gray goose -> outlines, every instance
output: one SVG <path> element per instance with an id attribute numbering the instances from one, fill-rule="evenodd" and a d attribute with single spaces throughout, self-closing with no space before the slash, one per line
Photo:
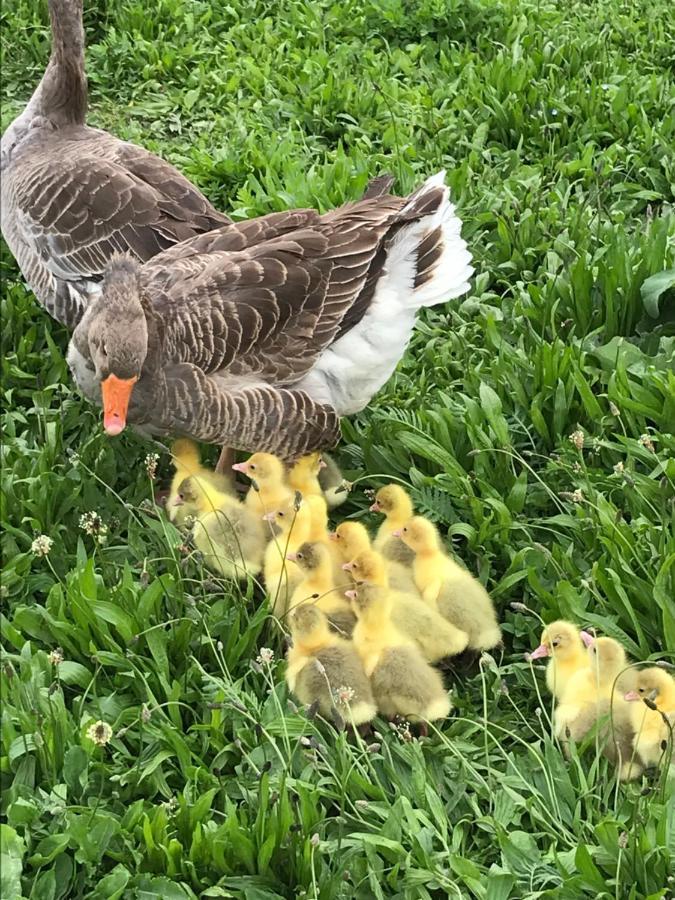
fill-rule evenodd
<path id="1" fill-rule="evenodd" d="M 194 186 L 172 166 L 140 147 L 120 140 L 106 132 L 86 126 L 87 85 L 84 67 L 84 37 L 81 0 L 48 0 L 53 40 L 51 54 L 44 76 L 22 114 L 8 128 L 1 138 L 1 230 L 24 276 L 40 302 L 55 319 L 72 329 L 79 321 L 91 298 L 100 292 L 100 282 L 107 263 L 114 253 L 126 252 L 143 261 L 174 244 L 230 222 L 229 218 L 219 213 Z"/>
<path id="2" fill-rule="evenodd" d="M 381 193 L 321 215 L 309 209 L 284 212 L 226 226 L 176 245 L 141 265 L 127 254 L 112 260 L 105 274 L 101 296 L 90 305 L 73 335 L 67 358 L 82 393 L 103 403 L 105 431 L 115 436 L 128 422 L 147 434 L 181 435 L 246 451 L 268 451 L 288 460 L 338 442 L 339 417 L 362 410 L 390 376 L 409 342 L 417 310 L 466 293 L 473 268 L 441 171 L 406 199 Z"/>

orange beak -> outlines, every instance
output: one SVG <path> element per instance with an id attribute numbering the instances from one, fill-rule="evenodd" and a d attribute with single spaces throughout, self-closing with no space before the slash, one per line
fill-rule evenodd
<path id="1" fill-rule="evenodd" d="M 137 376 L 127 379 L 120 379 L 111 374 L 101 384 L 104 415 L 103 423 L 106 433 L 112 436 L 120 434 L 125 428 L 129 403 L 133 387 L 138 380 Z"/>

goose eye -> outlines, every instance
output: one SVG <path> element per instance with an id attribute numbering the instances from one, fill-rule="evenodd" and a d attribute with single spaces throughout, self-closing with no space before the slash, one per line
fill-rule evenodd
<path id="1" fill-rule="evenodd" d="M 278 512 L 277 514 L 279 518 L 283 518 L 285 515 L 286 514 L 282 512 Z"/>
<path id="2" fill-rule="evenodd" d="M 645 688 L 642 688 L 642 687 L 638 689 L 640 693 L 644 693 L 645 692 Z"/>
<path id="3" fill-rule="evenodd" d="M 559 646 L 560 641 L 558 640 L 554 640 L 553 642 L 552 640 L 552 645 L 554 648 L 558 646 Z"/>
<path id="4" fill-rule="evenodd" d="M 185 494 L 183 493 L 179 493 L 178 496 L 180 500 L 184 500 L 185 498 Z"/>
<path id="5" fill-rule="evenodd" d="M 299 553 L 296 554 L 297 559 L 302 559 L 304 558 L 303 554 Z"/>
<path id="6" fill-rule="evenodd" d="M 250 464 L 249 467 L 251 471 L 255 471 L 256 469 L 256 465 L 254 464 Z"/>

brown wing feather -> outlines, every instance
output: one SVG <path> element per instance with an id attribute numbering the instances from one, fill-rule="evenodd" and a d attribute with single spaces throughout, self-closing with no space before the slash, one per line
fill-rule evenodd
<path id="1" fill-rule="evenodd" d="M 140 148 L 93 129 L 79 128 L 56 132 L 52 140 L 47 139 L 19 159 L 12 173 L 14 194 L 23 237 L 56 276 L 67 279 L 99 278 L 113 253 L 127 251 L 144 261 L 175 243 L 225 224 L 230 220 L 215 210 L 194 186 L 169 164 Z"/>
<path id="2" fill-rule="evenodd" d="M 241 236 L 242 226 L 230 226 L 189 242 L 190 248 L 174 248 L 160 255 L 144 268 L 144 277 L 149 274 L 148 289 L 164 291 L 160 314 L 168 322 L 167 347 L 172 358 L 194 363 L 207 372 L 220 372 L 282 383 L 293 383 L 309 370 L 322 351 L 334 341 L 341 330 L 359 320 L 367 308 L 384 260 L 383 240 L 391 228 L 391 220 L 405 201 L 389 197 L 351 205 L 321 217 L 306 213 L 313 225 L 293 230 L 294 217 L 273 219 Z M 253 241 L 246 249 L 234 253 L 225 249 L 244 240 Z M 278 236 L 265 240 L 264 236 L 276 232 Z"/>
<path id="3" fill-rule="evenodd" d="M 280 389 L 267 386 L 239 387 L 215 377 L 209 377 L 194 365 L 183 364 L 166 367 L 157 403 L 165 420 L 162 425 L 167 433 L 188 435 L 197 440 L 224 445 L 247 452 L 262 451 L 274 453 L 289 461 L 317 449 L 335 447 L 340 435 L 338 417 L 332 408 L 315 402 L 304 392 Z"/>

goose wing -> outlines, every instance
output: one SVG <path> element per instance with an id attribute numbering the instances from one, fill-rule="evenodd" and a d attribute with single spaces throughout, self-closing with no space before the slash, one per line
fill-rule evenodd
<path id="1" fill-rule="evenodd" d="M 15 220 L 21 242 L 35 254 L 53 277 L 71 283 L 99 280 L 112 254 L 125 251 L 144 261 L 174 244 L 227 223 L 229 219 L 216 211 L 201 193 L 172 166 L 142 148 L 121 141 L 103 132 L 77 128 L 69 139 L 61 133 L 54 141 L 46 140 L 18 159 L 12 173 Z M 79 318 L 84 308 L 83 302 L 74 314 Z"/>
<path id="2" fill-rule="evenodd" d="M 404 201 L 392 196 L 355 203 L 322 217 L 312 211 L 296 211 L 230 226 L 189 242 L 190 247 L 169 249 L 143 268 L 145 284 L 168 327 L 166 345 L 172 359 L 195 363 L 204 371 L 257 379 L 269 383 L 292 384 L 310 369 L 323 350 L 340 334 L 343 323 L 362 316 L 373 295 L 376 279 L 384 264 L 383 243 Z M 249 244 L 244 249 L 228 250 L 237 242 Z"/>

